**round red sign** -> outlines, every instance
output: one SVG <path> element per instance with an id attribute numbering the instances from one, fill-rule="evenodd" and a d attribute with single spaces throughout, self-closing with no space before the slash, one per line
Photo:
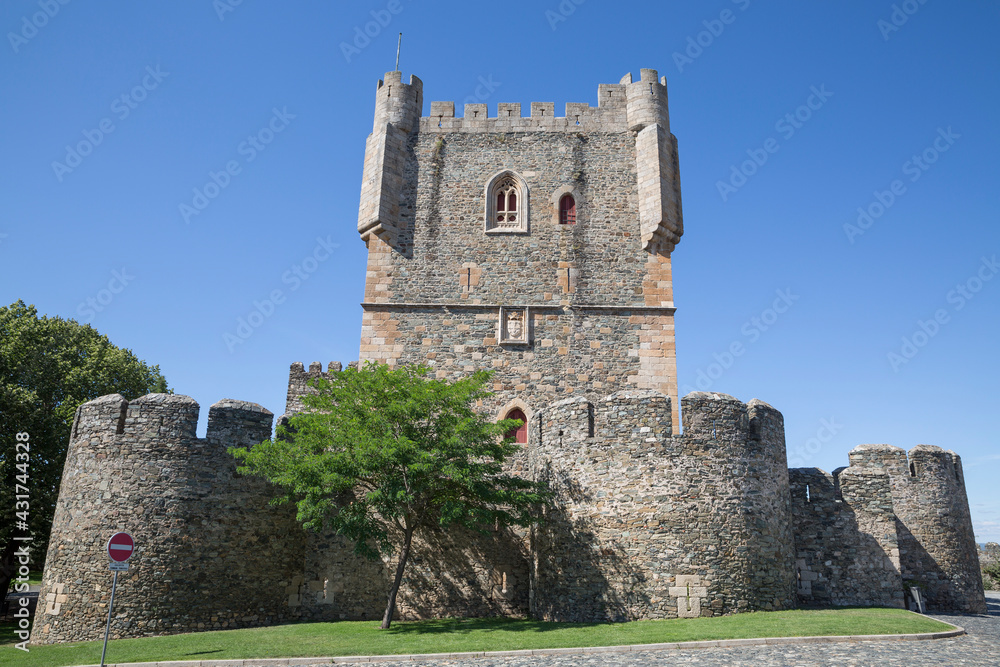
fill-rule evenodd
<path id="1" fill-rule="evenodd" d="M 109 540 L 107 546 L 107 550 L 110 557 L 113 561 L 120 562 L 127 561 L 134 551 L 134 540 L 128 533 L 120 532 L 113 535 Z"/>

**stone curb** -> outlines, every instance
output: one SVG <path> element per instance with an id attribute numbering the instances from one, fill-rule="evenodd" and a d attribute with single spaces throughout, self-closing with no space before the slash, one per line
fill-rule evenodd
<path id="1" fill-rule="evenodd" d="M 951 638 L 966 634 L 965 628 L 953 624 L 953 630 L 931 633 L 879 635 L 825 636 L 756 638 L 592 647 L 444 653 L 298 658 L 250 659 L 194 661 L 173 661 L 138 663 L 106 663 L 106 667 L 292 667 L 300 665 L 349 664 L 394 661 L 419 661 L 492 657 L 522 657 L 606 653 L 619 653 L 706 648 L 725 648 L 770 645 L 826 643 L 852 643 L 872 641 L 913 641 Z M 81 667 L 98 667 L 98 665 L 82 665 Z"/>

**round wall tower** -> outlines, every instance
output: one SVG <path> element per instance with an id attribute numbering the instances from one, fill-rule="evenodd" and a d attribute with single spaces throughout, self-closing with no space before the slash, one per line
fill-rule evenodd
<path id="1" fill-rule="evenodd" d="M 684 432 L 678 443 L 703 472 L 700 498 L 707 516 L 701 540 L 715 543 L 704 551 L 702 567 L 710 581 L 706 599 L 724 612 L 791 608 L 797 603 L 790 498 L 782 413 L 757 398 L 745 404 L 726 394 L 694 392 L 682 398 Z"/>
<path id="2" fill-rule="evenodd" d="M 979 613 L 986 613 L 986 607 L 976 546 L 960 457 L 954 453 L 935 446 L 919 445 L 911 449 L 908 456 L 902 449 L 885 445 L 861 445 L 850 452 L 851 466 L 884 467 L 890 476 L 894 509 L 899 521 L 900 564 L 905 588 L 914 585 L 920 587 L 930 609 Z"/>
<path id="3" fill-rule="evenodd" d="M 669 398 L 651 390 L 620 391 L 593 405 L 581 397 L 559 401 L 538 412 L 530 431 L 530 468 L 537 479 L 546 480 L 555 494 L 544 524 L 533 531 L 532 611 L 536 616 L 553 620 L 582 621 L 708 616 L 747 610 L 789 608 L 796 599 L 788 484 L 781 414 L 758 400 L 747 405 L 723 394 L 693 393 L 683 399 L 684 435 L 673 436 Z"/>
<path id="4" fill-rule="evenodd" d="M 268 506 L 271 495 L 260 480 L 240 477 L 226 447 L 254 444 L 270 437 L 272 414 L 256 404 L 225 400 L 211 407 L 207 439 L 195 438 L 199 405 L 188 396 L 152 394 L 128 402 L 119 395 L 106 396 L 81 406 L 75 419 L 57 505 L 32 642 L 41 643 L 100 638 L 106 621 L 111 582 L 105 543 L 117 530 L 131 533 L 137 545 L 126 572 L 120 574 L 110 635 L 116 638 L 268 624 L 283 618 L 287 610 L 284 580 L 292 578 L 287 572 L 301 567 L 303 531 L 295 524 L 293 508 Z"/>

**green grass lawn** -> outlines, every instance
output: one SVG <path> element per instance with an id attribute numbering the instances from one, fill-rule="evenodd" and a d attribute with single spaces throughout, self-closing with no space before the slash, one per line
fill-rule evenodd
<path id="1" fill-rule="evenodd" d="M 554 623 L 512 619 L 456 619 L 414 622 L 396 622 L 389 631 L 380 631 L 377 621 L 294 624 L 274 627 L 197 633 L 109 642 L 107 659 L 108 663 L 282 657 L 298 657 L 482 651 L 633 644 L 755 637 L 829 635 L 887 634 L 944 631 L 951 626 L 899 609 L 845 608 L 837 609 L 760 612 L 721 617 L 608 624 L 586 623 Z M 52 667 L 100 663 L 101 641 L 29 647 L 31 652 L 23 653 L 10 646 L 0 646 L 0 663 L 31 667 Z"/>
<path id="2" fill-rule="evenodd" d="M 28 575 L 27 583 L 30 585 L 40 585 L 41 583 L 43 572 L 42 570 L 31 570 Z M 16 581 L 12 581 L 9 588 L 8 587 L 8 592 L 13 592 Z"/>

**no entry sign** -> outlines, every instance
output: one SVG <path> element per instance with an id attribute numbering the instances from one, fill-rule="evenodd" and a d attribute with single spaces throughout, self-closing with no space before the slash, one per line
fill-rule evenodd
<path id="1" fill-rule="evenodd" d="M 108 554 L 112 561 L 121 562 L 127 561 L 134 551 L 134 540 L 128 533 L 120 532 L 113 535 L 109 540 L 107 546 Z"/>

